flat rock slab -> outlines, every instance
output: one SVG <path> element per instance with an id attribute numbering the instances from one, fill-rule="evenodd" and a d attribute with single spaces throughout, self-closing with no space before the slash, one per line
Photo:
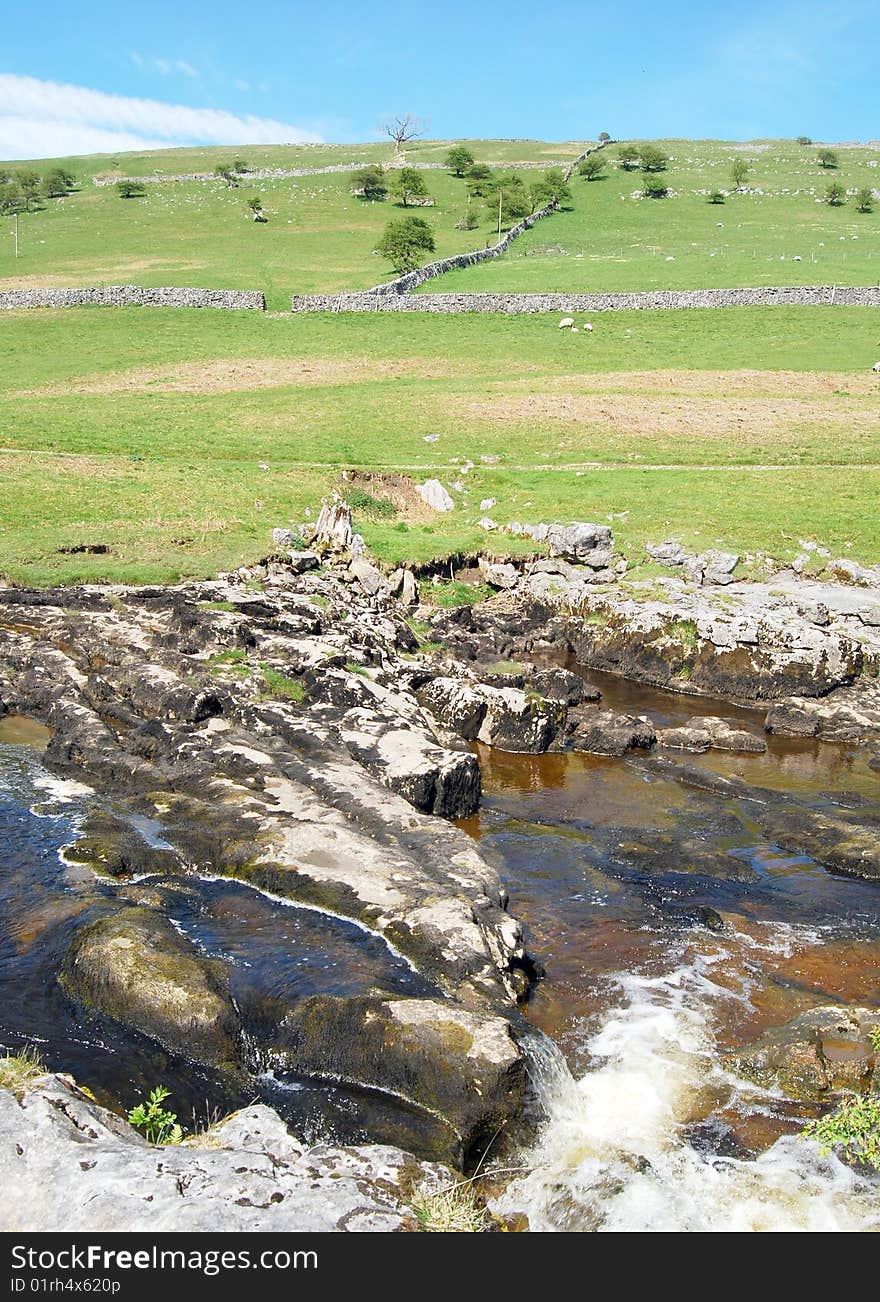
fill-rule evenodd
<path id="1" fill-rule="evenodd" d="M 207 1136 L 175 1146 L 153 1147 L 119 1117 L 92 1102 L 68 1077 L 46 1076 L 32 1083 L 20 1098 L 0 1086 L 0 1229 L 4 1232 L 216 1232 L 219 1226 L 226 1232 L 392 1232 L 414 1227 L 413 1188 L 437 1188 L 455 1180 L 445 1168 L 422 1164 L 398 1148 L 376 1145 L 340 1148 L 329 1145 L 308 1146 L 292 1136 L 274 1110 L 254 1104 L 213 1127 Z"/>

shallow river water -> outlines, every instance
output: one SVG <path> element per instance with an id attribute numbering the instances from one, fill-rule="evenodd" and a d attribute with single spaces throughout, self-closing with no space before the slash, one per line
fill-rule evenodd
<path id="1" fill-rule="evenodd" d="M 525 1213 L 534 1230 L 868 1230 L 880 1228 L 880 1187 L 798 1137 L 809 1110 L 739 1078 L 724 1066 L 724 1056 L 809 1007 L 834 1002 L 880 1005 L 880 888 L 828 873 L 807 858 L 782 851 L 762 837 L 745 802 L 684 786 L 652 756 L 512 755 L 480 748 L 485 800 L 479 813 L 462 824 L 502 874 L 532 950 L 547 968 L 525 1011 L 535 1029 L 530 1047 L 531 1077 L 544 1114 L 535 1146 L 504 1161 L 521 1168 L 500 1198 L 500 1210 Z M 115 1108 L 129 1106 L 159 1079 L 170 1086 L 183 1121 L 249 1101 L 191 1065 L 73 1012 L 54 976 L 73 931 L 96 906 L 95 879 L 60 856 L 91 796 L 87 789 L 52 779 L 38 762 L 45 735 L 28 721 L 0 720 L 0 836 L 5 847 L 0 885 L 0 1045 L 36 1044 L 52 1069 L 68 1070 Z M 235 884 L 187 877 L 166 890 L 165 906 L 178 927 L 208 954 L 226 961 L 242 1014 L 265 1015 L 266 995 L 286 1001 L 319 989 L 348 994 L 375 986 L 427 994 L 431 988 L 370 932 Z M 688 764 L 792 794 L 820 809 L 863 807 L 880 813 L 880 782 L 857 748 L 769 738 L 767 754 L 684 756 Z M 375 1097 L 258 1072 L 256 1090 L 306 1136 L 399 1141 L 399 1114 Z M 763 713 L 651 690 L 591 672 L 607 706 L 649 714 L 656 724 L 675 724 L 700 713 L 722 715 L 762 736 Z M 707 876 L 690 853 L 694 847 L 714 850 L 728 867 Z M 722 930 L 705 927 L 705 908 L 721 915 Z M 96 894 L 120 889 L 108 881 Z"/>

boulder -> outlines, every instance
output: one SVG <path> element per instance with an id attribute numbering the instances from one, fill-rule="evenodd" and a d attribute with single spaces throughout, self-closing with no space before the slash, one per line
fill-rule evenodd
<path id="1" fill-rule="evenodd" d="M 586 564 L 595 569 L 606 568 L 611 561 L 613 546 L 612 531 L 609 526 L 583 522 L 577 522 L 570 525 L 553 524 L 548 528 L 547 537 L 551 556 Z"/>
<path id="2" fill-rule="evenodd" d="M 486 703 L 486 711 L 477 735 L 478 741 L 505 751 L 520 753 L 543 753 L 550 747 L 566 716 L 564 707 L 513 687 L 490 688 L 481 686 L 480 692 Z"/>
<path id="3" fill-rule="evenodd" d="M 486 698 L 478 688 L 461 679 L 440 677 L 432 680 L 418 691 L 418 699 L 443 726 L 468 741 L 476 739 L 487 708 Z"/>
<path id="4" fill-rule="evenodd" d="M 360 557 L 352 561 L 349 567 L 349 572 L 367 596 L 375 596 L 383 585 L 383 577 L 380 571 L 374 566 Z"/>
<path id="5" fill-rule="evenodd" d="M 748 753 L 762 753 L 766 751 L 766 744 L 762 738 L 746 730 L 732 727 L 726 719 L 710 716 L 694 717 L 682 726 L 657 729 L 657 746 L 700 752 L 711 749 Z"/>
<path id="6" fill-rule="evenodd" d="M 552 701 L 569 707 L 578 705 L 586 701 L 595 702 L 601 698 L 601 693 L 577 674 L 563 668 L 554 667 L 527 674 L 529 687 L 540 694 L 545 700 Z"/>
<path id="7" fill-rule="evenodd" d="M 302 1000 L 287 1013 L 276 1030 L 276 1053 L 286 1069 L 297 1074 L 351 1082 L 387 1093 L 442 1122 L 445 1133 L 437 1135 L 437 1156 L 462 1164 L 473 1154 L 480 1155 L 498 1129 L 516 1117 L 523 1103 L 525 1083 L 524 1060 L 506 1019 L 436 999 L 390 999 L 377 996 L 343 997 L 319 995 Z"/>
<path id="8" fill-rule="evenodd" d="M 688 554 L 680 543 L 671 540 L 658 544 L 646 544 L 646 552 L 653 560 L 661 564 L 673 566 L 681 566 L 687 558 Z"/>
<path id="9" fill-rule="evenodd" d="M 875 1055 L 870 1036 L 880 1027 L 880 1009 L 832 1006 L 808 1009 L 784 1025 L 767 1031 L 757 1041 L 727 1058 L 728 1067 L 767 1088 L 781 1089 L 787 1097 L 802 1100 L 822 1100 L 841 1090 L 863 1091 L 877 1085 L 874 1075 Z"/>
<path id="10" fill-rule="evenodd" d="M 66 861 L 86 864 L 100 875 L 126 879 L 135 874 L 160 874 L 179 871 L 182 865 L 179 856 L 171 850 L 148 844 L 132 824 L 99 807 L 91 810 L 80 826 L 77 840 L 63 849 Z"/>
<path id="11" fill-rule="evenodd" d="M 730 584 L 733 580 L 732 575 L 734 570 L 739 563 L 740 557 L 736 554 L 709 548 L 702 557 L 704 571 L 702 580 L 704 584 L 723 585 Z"/>
<path id="12" fill-rule="evenodd" d="M 455 502 L 439 480 L 435 478 L 426 481 L 420 485 L 416 486 L 416 491 L 425 504 L 435 511 L 446 512 L 454 510 Z"/>
<path id="13" fill-rule="evenodd" d="M 316 521 L 312 542 L 316 547 L 333 551 L 349 551 L 352 540 L 352 514 L 350 505 L 339 499 L 324 503 Z"/>
<path id="14" fill-rule="evenodd" d="M 479 566 L 480 570 L 487 584 L 493 587 L 504 590 L 514 588 L 519 580 L 519 572 L 511 563 L 494 563 L 480 557 Z"/>
<path id="15" fill-rule="evenodd" d="M 640 748 L 650 748 L 655 743 L 656 733 L 650 719 L 595 707 L 587 707 L 578 711 L 570 718 L 565 743 L 567 749 L 602 755 L 621 756 L 631 749 Z"/>
<path id="16" fill-rule="evenodd" d="M 198 1062 L 231 1069 L 238 1059 L 239 1021 L 226 987 L 221 964 L 205 959 L 165 916 L 148 908 L 123 908 L 88 925 L 76 936 L 64 960 L 61 981 L 67 991 L 80 1005 L 155 1039 L 166 1048 Z"/>

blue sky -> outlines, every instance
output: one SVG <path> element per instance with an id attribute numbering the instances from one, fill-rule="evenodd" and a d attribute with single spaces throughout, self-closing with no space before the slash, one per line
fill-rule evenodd
<path id="1" fill-rule="evenodd" d="M 604 130 L 621 137 L 704 136 L 732 139 L 808 134 L 818 140 L 865 140 L 880 137 L 877 84 L 880 44 L 880 0 L 842 0 L 835 4 L 681 3 L 626 0 L 613 4 L 473 0 L 421 5 L 415 0 L 380 0 L 374 3 L 285 3 L 275 0 L 127 4 L 93 0 L 88 5 L 46 0 L 35 10 L 26 5 L 6 6 L 0 49 L 0 158 L 29 157 L 179 144 L 264 143 L 300 140 L 355 141 L 378 138 L 381 121 L 392 113 L 409 111 L 426 119 L 432 137 L 589 138 Z"/>

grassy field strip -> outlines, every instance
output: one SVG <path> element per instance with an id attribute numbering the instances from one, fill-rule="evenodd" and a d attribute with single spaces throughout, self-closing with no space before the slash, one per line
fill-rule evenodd
<path id="1" fill-rule="evenodd" d="M 455 511 L 428 519 L 408 511 L 356 518 L 358 527 L 382 562 L 423 561 L 487 549 L 501 554 L 524 550 L 521 540 L 479 528 L 483 514 L 499 522 L 612 518 L 618 544 L 640 566 L 645 543 L 675 535 L 692 548 L 719 546 L 791 559 L 806 538 L 865 563 L 880 560 L 880 382 L 869 369 L 880 353 L 879 314 L 866 309 L 779 309 L 695 314 L 629 313 L 598 324 L 592 336 L 573 337 L 557 329 L 557 318 L 334 316 L 301 318 L 136 309 L 12 313 L 0 322 L 0 444 L 0 574 L 17 583 L 117 580 L 156 582 L 211 573 L 265 556 L 274 526 L 299 523 L 351 468 L 454 483 Z M 532 394 L 555 402 L 511 421 L 501 399 Z M 589 403 L 590 419 L 558 420 L 557 400 Z M 153 392 L 156 369 L 162 382 L 185 383 L 185 391 Z M 727 417 L 748 416 L 749 437 Z M 140 387 L 119 392 L 119 377 Z M 285 382 L 259 387 L 254 376 Z M 714 433 L 700 413 L 715 413 Z M 381 479 L 369 491 L 382 498 Z"/>

